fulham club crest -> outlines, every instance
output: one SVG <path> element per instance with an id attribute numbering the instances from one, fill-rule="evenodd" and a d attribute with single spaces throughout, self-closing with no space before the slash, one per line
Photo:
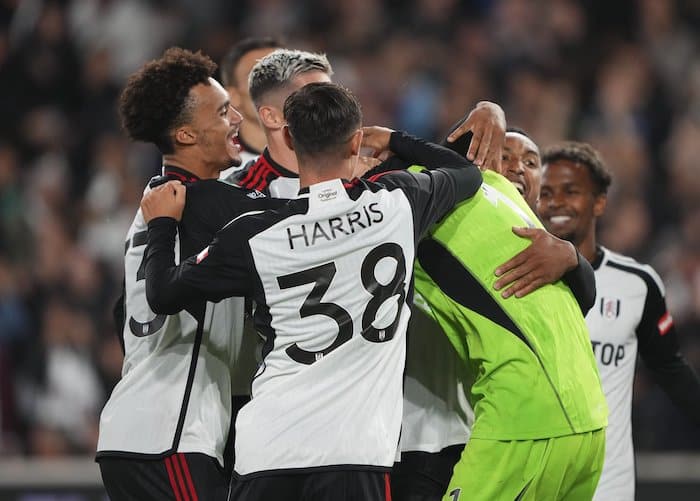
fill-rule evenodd
<path id="1" fill-rule="evenodd" d="M 600 300 L 600 310 L 601 316 L 607 319 L 611 320 L 615 319 L 619 316 L 620 312 L 621 300 L 603 297 Z"/>

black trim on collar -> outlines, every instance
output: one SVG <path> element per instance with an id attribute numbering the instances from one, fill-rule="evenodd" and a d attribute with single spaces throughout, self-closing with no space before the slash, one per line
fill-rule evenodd
<path id="1" fill-rule="evenodd" d="M 270 166 L 275 170 L 279 177 L 297 178 L 300 176 L 296 173 L 286 168 L 271 158 L 270 153 L 268 148 L 266 147 L 263 151 L 261 156 L 265 159 Z"/>
<path id="2" fill-rule="evenodd" d="M 591 263 L 591 265 L 595 271 L 596 270 L 601 266 L 604 257 L 604 253 L 602 249 L 598 246 L 596 246 L 596 251 L 594 259 Z"/>
<path id="3" fill-rule="evenodd" d="M 195 182 L 201 180 L 198 176 L 186 170 L 176 166 L 170 165 L 163 165 L 163 175 L 166 176 L 175 178 L 185 183 L 190 183 Z"/>

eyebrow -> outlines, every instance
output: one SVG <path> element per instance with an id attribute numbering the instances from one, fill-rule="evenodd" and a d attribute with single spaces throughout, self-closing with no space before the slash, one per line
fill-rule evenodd
<path id="1" fill-rule="evenodd" d="M 226 102 L 221 105 L 217 108 L 217 112 L 226 109 L 230 106 L 230 100 L 227 100 Z"/>

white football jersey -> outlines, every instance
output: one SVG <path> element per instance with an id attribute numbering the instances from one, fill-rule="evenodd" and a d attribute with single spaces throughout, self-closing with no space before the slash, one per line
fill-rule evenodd
<path id="1" fill-rule="evenodd" d="M 408 338 L 404 388 L 404 403 L 403 422 L 400 443 L 400 452 L 417 451 L 435 453 L 449 446 L 466 444 L 470 434 L 470 426 L 474 420 L 473 411 L 467 400 L 464 387 L 465 377 L 464 373 L 465 365 L 458 357 L 448 338 L 439 326 L 424 309 L 429 307 L 421 303 L 421 296 L 416 294 L 414 298 L 414 309 L 408 328 Z"/>
<path id="2" fill-rule="evenodd" d="M 600 263 L 594 263 L 597 294 L 596 302 L 586 316 L 592 344 L 609 410 L 608 425 L 606 432 L 606 450 L 604 467 L 594 499 L 598 501 L 634 501 L 635 473 L 631 423 L 631 410 L 633 383 L 639 342 L 653 336 L 665 336 L 672 327 L 672 320 L 666 309 L 663 285 L 658 275 L 650 266 L 641 264 L 631 258 L 600 248 L 603 257 Z"/>
<path id="3" fill-rule="evenodd" d="M 115 387 L 101 414 L 97 452 L 97 457 L 108 456 L 147 458 L 157 458 L 176 452 L 198 452 L 217 459 L 223 465 L 223 453 L 230 426 L 232 395 L 248 395 L 253 374 L 257 367 L 254 355 L 255 339 L 243 339 L 242 332 L 244 309 L 244 298 L 229 298 L 215 304 L 201 300 L 175 315 L 156 315 L 150 308 L 146 299 L 144 259 L 147 237 L 147 226 L 139 209 L 127 234 L 125 261 L 124 319 L 122 336 L 125 352 L 121 379 Z M 175 260 L 179 261 L 181 252 L 186 252 L 185 257 L 199 251 L 229 219 L 249 209 L 248 204 L 259 202 L 256 194 L 213 180 L 199 180 L 180 168 L 168 167 L 163 170 L 168 177 L 188 182 L 188 204 L 175 243 Z"/>
<path id="4" fill-rule="evenodd" d="M 417 321 L 411 320 L 409 330 L 404 391 L 404 413 L 400 444 L 400 451 L 438 452 L 446 447 L 466 443 L 470 433 L 469 424 L 473 419 L 473 412 L 466 399 L 461 379 L 462 365 L 448 339 L 438 326 L 431 328 L 428 322 L 417 320 L 421 325 L 411 326 Z M 297 175 L 275 162 L 266 149 L 259 158 L 234 174 L 230 179 L 249 189 L 257 189 L 277 198 L 296 198 L 299 190 L 299 179 Z"/>

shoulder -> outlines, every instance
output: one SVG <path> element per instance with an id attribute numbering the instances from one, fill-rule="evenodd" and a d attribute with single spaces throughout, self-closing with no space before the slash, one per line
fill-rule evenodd
<path id="1" fill-rule="evenodd" d="M 603 248 L 605 258 L 601 267 L 602 272 L 613 270 L 627 277 L 640 280 L 644 285 L 649 293 L 655 292 L 663 296 L 665 293 L 664 285 L 659 275 L 650 265 L 638 262 L 634 258 L 610 251 L 609 249 Z"/>
<path id="2" fill-rule="evenodd" d="M 226 235 L 237 240 L 246 240 L 291 216 L 308 211 L 308 199 L 302 198 L 293 200 L 277 199 L 269 197 L 247 205 L 244 210 L 228 221 L 221 230 L 221 235 Z"/>

